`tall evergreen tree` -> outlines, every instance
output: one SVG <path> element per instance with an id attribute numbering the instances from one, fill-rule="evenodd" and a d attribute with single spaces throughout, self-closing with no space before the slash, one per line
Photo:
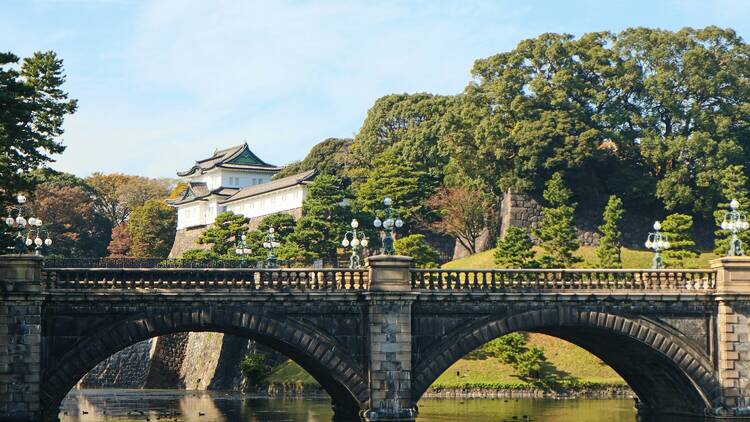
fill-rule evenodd
<path id="1" fill-rule="evenodd" d="M 597 255 L 600 265 L 604 268 L 622 268 L 621 250 L 622 246 L 621 239 L 622 234 L 619 226 L 624 213 L 622 200 L 616 196 L 612 195 L 609 199 L 603 215 L 604 224 L 598 228 L 602 234 L 597 251 Z"/>
<path id="2" fill-rule="evenodd" d="M 750 212 L 750 182 L 746 176 L 744 166 L 739 165 L 737 166 L 731 166 L 723 171 L 723 175 L 721 181 L 721 191 L 723 200 L 719 203 L 714 213 L 717 229 L 715 232 L 715 246 L 714 250 L 716 254 L 722 256 L 728 253 L 731 232 L 727 230 L 722 230 L 720 227 L 725 215 L 730 209 L 729 203 L 735 198 L 740 204 L 740 210 Z M 750 229 L 740 233 L 739 236 L 745 249 L 750 248 Z"/>
<path id="3" fill-rule="evenodd" d="M 693 239 L 693 216 L 676 213 L 668 216 L 662 223 L 662 232 L 667 235 L 671 247 L 664 252 L 664 262 L 666 267 L 677 268 L 684 268 L 689 260 L 697 258 L 699 254 L 695 247 L 695 242 Z"/>
<path id="4" fill-rule="evenodd" d="M 541 241 L 541 246 L 544 251 L 544 255 L 541 259 L 543 266 L 547 268 L 567 268 L 582 260 L 574 254 L 579 246 L 574 225 L 574 218 L 575 204 L 570 204 L 571 192 L 565 184 L 562 174 L 557 171 L 547 183 L 543 196 L 549 205 L 543 209 L 543 218 L 535 234 Z"/>
<path id="5" fill-rule="evenodd" d="M 540 265 L 535 259 L 534 245 L 530 236 L 529 230 L 526 228 L 512 226 L 508 229 L 503 239 L 499 240 L 495 249 L 494 258 L 494 263 L 502 268 L 535 268 Z"/>
<path id="6" fill-rule="evenodd" d="M 31 171 L 52 161 L 51 155 L 62 153 L 65 148 L 62 143 L 63 125 L 66 116 L 75 112 L 77 105 L 76 100 L 69 99 L 67 94 L 62 88 L 65 81 L 62 60 L 53 52 L 35 52 L 18 66 L 20 58 L 11 53 L 0 53 L 0 210 L 11 204 L 15 205 L 15 196 L 21 192 L 33 192 L 38 180 L 30 175 Z M 0 230 L 0 249 L 9 244 L 11 237 L 5 234 L 5 230 Z"/>
<path id="7" fill-rule="evenodd" d="M 297 222 L 294 232 L 289 236 L 289 240 L 299 245 L 299 250 L 308 252 L 310 258 L 321 258 L 330 263 L 335 262 L 338 244 L 349 226 L 351 215 L 348 207 L 343 204 L 347 194 L 342 180 L 337 177 L 323 174 L 316 177 L 315 181 L 309 185 L 308 196 L 303 204 L 302 216 Z"/>

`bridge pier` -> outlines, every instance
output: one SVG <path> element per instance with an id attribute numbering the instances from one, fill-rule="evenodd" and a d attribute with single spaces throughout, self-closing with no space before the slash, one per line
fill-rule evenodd
<path id="1" fill-rule="evenodd" d="M 24 255 L 0 256 L 0 421 L 42 421 L 40 384 L 41 372 L 41 347 L 42 289 L 41 280 L 42 258 L 37 256 Z"/>
<path id="2" fill-rule="evenodd" d="M 750 257 L 724 257 L 711 262 L 711 267 L 717 271 L 717 286 L 715 299 L 717 303 L 717 351 L 718 373 L 722 390 L 722 406 L 718 407 L 716 413 L 721 416 L 750 416 Z"/>
<path id="3" fill-rule="evenodd" d="M 369 340 L 369 409 L 365 410 L 363 415 L 366 421 L 414 421 L 417 413 L 415 403 L 412 397 L 411 375 L 412 369 L 412 305 L 417 295 L 411 292 L 410 269 L 412 261 L 411 257 L 381 255 L 368 258 L 370 287 L 365 296 L 369 304 L 368 336 Z"/>

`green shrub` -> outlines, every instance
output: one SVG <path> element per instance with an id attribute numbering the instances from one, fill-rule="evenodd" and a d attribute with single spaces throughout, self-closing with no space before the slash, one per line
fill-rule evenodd
<path id="1" fill-rule="evenodd" d="M 248 379 L 251 384 L 259 384 L 270 372 L 270 368 L 267 362 L 268 358 L 265 354 L 257 353 L 253 353 L 248 355 L 240 362 L 240 368 L 244 376 Z"/>

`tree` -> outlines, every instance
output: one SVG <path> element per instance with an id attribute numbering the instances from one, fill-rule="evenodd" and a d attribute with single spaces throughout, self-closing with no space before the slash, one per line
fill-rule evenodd
<path id="1" fill-rule="evenodd" d="M 325 174 L 318 176 L 309 186 L 307 198 L 303 204 L 301 217 L 297 222 L 295 230 L 289 237 L 289 241 L 296 243 L 300 250 L 307 251 L 312 259 L 321 258 L 330 263 L 336 262 L 337 258 L 336 254 L 339 243 L 349 226 L 351 219 L 350 209 L 344 203 L 347 193 L 340 178 Z"/>
<path id="2" fill-rule="evenodd" d="M 171 207 L 162 201 L 156 200 L 149 200 L 139 207 L 133 210 L 128 221 L 128 233 L 132 239 L 131 256 L 136 257 L 166 257 L 169 253 L 173 243 L 176 229 L 176 211 Z"/>
<path id="3" fill-rule="evenodd" d="M 520 356 L 528 350 L 526 337 L 523 333 L 517 332 L 513 332 L 495 339 L 487 343 L 483 348 L 489 356 L 494 356 L 504 363 L 513 365 L 517 363 Z"/>
<path id="4" fill-rule="evenodd" d="M 29 174 L 32 170 L 43 166 L 52 161 L 51 155 L 62 153 L 65 148 L 62 143 L 63 125 L 66 116 L 75 112 L 77 106 L 76 101 L 68 98 L 68 94 L 62 90 L 65 80 L 62 60 L 52 51 L 34 53 L 30 58 L 25 58 L 18 69 L 19 58 L 11 53 L 0 53 L 0 209 L 4 210 L 8 205 L 14 203 L 14 197 L 21 192 L 32 192 L 38 182 Z M 4 246 L 10 239 L 0 231 L 0 247 Z"/>
<path id="5" fill-rule="evenodd" d="M 243 215 L 228 211 L 217 215 L 213 224 L 202 233 L 197 242 L 199 244 L 210 244 L 213 252 L 219 256 L 233 255 L 236 242 L 236 234 L 241 233 L 248 234 L 247 225 L 250 220 Z"/>
<path id="6" fill-rule="evenodd" d="M 313 147 L 306 156 L 304 160 L 292 163 L 286 166 L 273 177 L 277 179 L 315 169 L 318 174 L 326 174 L 336 176 L 342 175 L 349 161 L 349 149 L 352 144 L 352 139 L 343 138 L 327 138 Z"/>
<path id="7" fill-rule="evenodd" d="M 58 186 L 48 183 L 41 183 L 37 188 L 32 199 L 29 203 L 33 215 L 41 219 L 53 240 L 53 244 L 48 254 L 60 255 L 70 257 L 97 257 L 106 255 L 106 247 L 110 240 L 112 228 L 108 221 L 97 214 L 88 193 L 78 186 Z"/>
<path id="8" fill-rule="evenodd" d="M 485 206 L 481 192 L 461 186 L 449 188 L 445 187 L 439 189 L 437 193 L 428 199 L 428 205 L 437 211 L 441 218 L 430 226 L 438 232 L 454 236 L 459 243 L 471 254 L 477 253 L 477 241 L 485 227 Z"/>
<path id="9" fill-rule="evenodd" d="M 750 182 L 746 176 L 744 166 L 731 166 L 724 171 L 721 181 L 722 202 L 719 203 L 714 213 L 715 222 L 718 228 L 715 232 L 715 245 L 714 252 L 718 255 L 722 256 L 727 254 L 729 249 L 729 241 L 731 237 L 731 232 L 720 228 L 726 212 L 730 211 L 730 204 L 731 200 L 736 199 L 740 204 L 740 210 L 747 211 L 750 206 Z M 740 232 L 739 236 L 745 249 L 750 248 L 750 229 Z"/>
<path id="10" fill-rule="evenodd" d="M 119 173 L 105 174 L 95 172 L 85 180 L 94 190 L 94 197 L 97 211 L 110 220 L 113 225 L 117 225 L 126 221 L 133 209 L 141 206 L 150 200 L 158 200 L 165 199 L 169 194 L 170 182 L 166 179 L 150 179 L 145 177 L 128 175 Z"/>
<path id="11" fill-rule="evenodd" d="M 442 180 L 444 169 L 448 159 L 448 152 L 441 147 L 442 117 L 452 101 L 451 97 L 432 95 L 425 92 L 415 94 L 394 94 L 379 98 L 369 111 L 361 129 L 356 136 L 349 155 L 352 165 L 348 168 L 347 175 L 354 179 L 355 184 L 364 181 L 371 172 L 378 167 L 376 160 L 388 150 L 396 149 L 405 161 L 413 163 L 427 172 L 427 179 L 433 191 Z"/>
<path id="12" fill-rule="evenodd" d="M 638 135 L 638 143 L 629 148 L 635 148 L 647 164 L 649 173 L 657 179 L 656 196 L 663 200 L 668 210 L 694 214 L 702 218 L 710 217 L 720 197 L 722 173 L 727 167 L 747 162 L 750 143 L 750 114 L 747 106 L 750 95 L 746 82 L 750 76 L 749 46 L 732 30 L 711 26 L 701 29 L 687 28 L 674 32 L 659 29 L 637 28 L 627 29 L 618 35 L 612 46 L 626 68 L 631 68 L 636 79 L 632 80 L 626 116 Z"/>
<path id="13" fill-rule="evenodd" d="M 575 204 L 570 204 L 571 193 L 565 184 L 561 173 L 555 173 L 551 179 L 547 182 L 547 186 L 544 192 L 544 197 L 550 206 L 543 208 L 543 218 L 535 235 L 541 240 L 541 246 L 544 251 L 541 263 L 547 268 L 567 268 L 582 260 L 574 255 L 579 246 L 574 226 L 574 216 Z"/>
<path id="14" fill-rule="evenodd" d="M 107 248 L 110 257 L 115 258 L 120 258 L 128 256 L 130 254 L 130 250 L 132 246 L 132 240 L 130 237 L 126 222 L 113 228 L 112 231 L 111 240 Z"/>
<path id="15" fill-rule="evenodd" d="M 394 247 L 399 255 L 411 256 L 414 260 L 414 265 L 419 268 L 437 268 L 440 257 L 439 252 L 428 244 L 425 239 L 425 235 L 421 234 L 414 234 L 396 239 L 394 243 Z"/>
<path id="16" fill-rule="evenodd" d="M 622 200 L 614 195 L 610 197 L 605 209 L 603 217 L 604 224 L 598 228 L 602 233 L 597 250 L 597 254 L 600 264 L 603 268 L 621 268 L 622 264 L 621 253 L 622 244 L 621 239 L 622 234 L 619 227 L 624 212 Z"/>
<path id="17" fill-rule="evenodd" d="M 217 254 L 217 253 L 210 249 L 191 249 L 182 253 L 181 258 L 185 260 L 206 261 L 213 261 L 220 260 L 222 257 Z"/>
<path id="18" fill-rule="evenodd" d="M 520 355 L 515 363 L 514 367 L 519 378 L 526 380 L 532 379 L 536 380 L 540 379 L 542 375 L 541 372 L 545 361 L 547 360 L 543 349 L 537 346 L 532 346 L 525 352 Z"/>
<path id="19" fill-rule="evenodd" d="M 534 259 L 536 254 L 533 248 L 534 245 L 530 236 L 529 230 L 526 228 L 511 226 L 507 231 L 503 239 L 499 240 L 495 250 L 494 258 L 495 263 L 502 268 L 537 268 L 540 264 Z"/>
<path id="20" fill-rule="evenodd" d="M 695 243 L 692 238 L 693 220 L 692 216 L 676 213 L 668 216 L 662 223 L 662 231 L 667 237 L 670 244 L 670 248 L 664 252 L 664 260 L 665 266 L 673 268 L 684 268 L 688 260 L 696 258 L 699 254 L 695 248 Z"/>
<path id="21" fill-rule="evenodd" d="M 427 205 L 427 199 L 434 193 L 433 186 L 425 169 L 419 163 L 407 160 L 396 149 L 390 149 L 376 159 L 366 181 L 356 187 L 356 207 L 362 211 L 373 215 L 382 212 L 384 198 L 389 195 L 393 201 L 393 208 L 397 215 L 405 221 L 403 232 L 411 233 L 416 229 L 419 222 L 430 222 L 434 217 L 434 213 Z"/>

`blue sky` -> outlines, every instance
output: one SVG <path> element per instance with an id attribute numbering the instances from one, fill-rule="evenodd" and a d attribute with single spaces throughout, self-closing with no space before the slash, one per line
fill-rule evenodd
<path id="1" fill-rule="evenodd" d="M 747 40 L 750 36 L 750 0 L 689 1 L 397 1 L 248 1 L 4 0 L 0 2 L 0 48 L 25 57 L 37 50 L 54 50 L 64 59 L 68 80 L 66 88 L 79 102 L 79 111 L 67 120 L 64 141 L 68 148 L 51 167 L 84 177 L 94 171 L 131 173 L 155 177 L 174 177 L 174 173 L 216 149 L 247 141 L 260 157 L 277 165 L 303 158 L 311 146 L 327 137 L 352 137 L 359 129 L 371 104 L 380 96 L 404 92 L 459 93 L 469 81 L 473 60 L 513 48 L 519 41 L 547 32 L 581 33 L 603 30 L 617 31 L 633 25 L 674 29 L 712 25 L 733 28 Z"/>

